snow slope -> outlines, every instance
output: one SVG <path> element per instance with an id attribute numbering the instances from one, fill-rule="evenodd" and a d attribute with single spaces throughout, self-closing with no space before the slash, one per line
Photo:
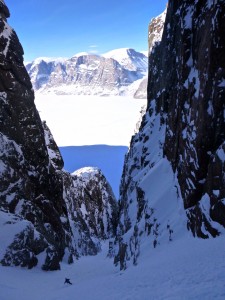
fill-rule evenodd
<path id="1" fill-rule="evenodd" d="M 92 257 L 83 257 L 73 265 L 62 265 L 62 270 L 54 272 L 44 272 L 38 269 L 29 270 L 25 270 L 17 268 L 6 268 L 0 267 L 0 287 L 1 291 L 0 300 L 40 300 L 44 299 L 49 300 L 69 300 L 73 299 L 92 300 L 116 300 L 120 299 L 127 300 L 199 300 L 225 299 L 225 293 L 224 275 L 225 269 L 225 251 L 221 251 L 224 247 L 225 241 L 225 237 L 222 236 L 214 240 L 200 240 L 187 237 L 158 249 L 149 251 L 147 242 L 140 262 L 136 267 L 132 267 L 123 272 L 121 272 L 113 266 L 112 260 L 106 257 L 107 242 L 103 247 L 103 251 L 98 256 Z M 68 286 L 64 285 L 64 281 L 65 277 L 70 278 L 74 285 Z"/>

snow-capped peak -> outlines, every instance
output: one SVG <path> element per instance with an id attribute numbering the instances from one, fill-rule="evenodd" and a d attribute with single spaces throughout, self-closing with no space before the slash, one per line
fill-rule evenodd
<path id="1" fill-rule="evenodd" d="M 73 176 L 84 177 L 89 177 L 93 175 L 99 174 L 101 172 L 99 168 L 95 167 L 86 167 L 79 169 L 72 173 Z"/>

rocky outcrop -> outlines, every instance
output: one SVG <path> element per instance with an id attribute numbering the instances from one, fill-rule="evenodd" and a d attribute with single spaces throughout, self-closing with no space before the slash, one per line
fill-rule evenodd
<path id="1" fill-rule="evenodd" d="M 161 41 L 164 28 L 165 20 L 167 11 L 167 7 L 164 12 L 158 16 L 152 19 L 150 23 L 149 22 L 148 35 L 148 47 L 149 55 L 150 55 L 155 45 Z"/>
<path id="2" fill-rule="evenodd" d="M 0 54 L 0 182 L 0 211 L 1 241 L 0 260 L 2 265 L 6 266 L 13 265 L 31 268 L 38 265 L 44 270 L 56 270 L 60 268 L 60 262 L 64 260 L 69 263 L 73 262 L 73 258 L 83 254 L 85 249 L 85 254 L 96 254 L 99 249 L 98 240 L 103 237 L 96 234 L 93 242 L 92 235 L 92 228 L 87 225 L 81 214 L 78 224 L 70 217 L 77 213 L 68 209 L 77 202 L 82 203 L 83 195 L 76 190 L 74 178 L 63 170 L 63 161 L 58 148 L 46 124 L 41 122 L 39 115 L 34 104 L 34 93 L 31 82 L 23 63 L 23 49 L 14 30 L 8 24 L 6 20 L 9 13 L 4 1 L 0 1 L 0 39 L 1 43 Z M 115 200 L 111 195 L 109 208 Z M 105 206 L 107 201 L 104 189 L 104 194 Z M 113 234 L 109 223 L 110 230 L 109 235 Z M 100 190 L 96 202 L 101 195 Z M 99 184 L 103 184 L 99 178 Z"/>
<path id="3" fill-rule="evenodd" d="M 85 223 L 87 228 L 89 228 L 91 237 L 93 237 L 104 240 L 115 236 L 118 219 L 118 211 L 117 202 L 110 186 L 100 169 L 91 167 L 87 167 L 76 171 L 72 174 L 73 186 L 73 190 L 71 190 L 74 194 L 70 203 L 71 207 L 68 208 L 68 211 L 74 212 L 71 217 L 76 224 L 76 217 L 79 216 Z"/>
<path id="4" fill-rule="evenodd" d="M 148 94 L 148 103 L 146 113 L 143 117 L 139 132 L 132 138 L 129 152 L 126 156 L 121 184 L 120 209 L 120 219 L 115 246 L 118 252 L 116 262 L 121 262 L 121 268 L 125 268 L 128 261 L 132 259 L 135 264 L 141 250 L 142 241 L 147 239 L 154 249 L 161 243 L 170 241 L 186 234 L 187 228 L 195 236 L 203 238 L 215 237 L 224 231 L 225 208 L 224 144 L 225 123 L 224 118 L 225 104 L 225 63 L 224 56 L 225 44 L 224 35 L 225 8 L 222 1 L 195 1 L 189 0 L 183 1 L 169 0 L 164 30 L 161 42 L 153 48 L 149 61 Z M 122 255 L 123 261 L 119 260 Z"/>
<path id="5" fill-rule="evenodd" d="M 1 12 L 1 16 L 5 21 L 5 19 L 10 17 L 10 13 L 7 6 L 5 4 L 4 0 L 0 0 L 0 8 Z"/>
<path id="6" fill-rule="evenodd" d="M 37 59 L 31 63 L 27 64 L 26 68 L 29 74 L 35 91 L 42 93 L 51 92 L 56 94 L 97 95 L 103 96 L 116 95 L 122 95 L 126 93 L 129 86 L 137 80 L 143 77 L 147 70 L 147 56 L 132 49 L 125 49 L 122 53 L 120 49 L 118 51 L 113 51 L 102 56 L 92 54 L 82 53 L 76 55 L 70 59 L 65 60 L 59 59 L 52 60 L 47 58 Z"/>
<path id="7" fill-rule="evenodd" d="M 165 19 L 167 10 L 167 8 L 163 13 L 156 17 L 152 19 L 149 25 L 148 32 L 148 56 L 150 56 L 153 49 L 155 45 L 159 43 L 161 41 L 164 28 Z M 141 99 L 147 99 L 147 90 L 148 80 L 148 76 L 146 76 L 140 83 L 140 84 L 137 90 L 134 94 L 134 98 Z"/>
<path id="8" fill-rule="evenodd" d="M 48 155 L 52 165 L 53 165 L 56 170 L 62 170 L 64 166 L 64 163 L 61 154 L 57 145 L 53 137 L 49 128 L 46 123 L 46 121 L 43 121 L 42 124 L 44 132 L 45 142 L 47 147 Z"/>

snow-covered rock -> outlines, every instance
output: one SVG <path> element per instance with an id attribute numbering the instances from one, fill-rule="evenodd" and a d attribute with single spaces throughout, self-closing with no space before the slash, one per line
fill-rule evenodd
<path id="1" fill-rule="evenodd" d="M 120 218 L 114 247 L 118 250 L 115 260 L 124 270 L 130 261 L 137 263 L 143 243 L 153 248 L 157 248 L 163 243 L 167 243 L 187 234 L 203 238 L 215 237 L 224 232 L 225 208 L 225 172 L 224 155 L 225 109 L 224 104 L 225 92 L 223 83 L 225 71 L 224 53 L 225 49 L 224 37 L 225 7 L 219 2 L 201 2 L 197 3 L 193 0 L 179 1 L 169 1 L 165 25 L 161 42 L 154 47 L 149 58 L 148 95 L 148 103 L 146 113 L 143 117 L 139 132 L 132 137 L 129 151 L 126 157 L 120 190 Z"/>
<path id="2" fill-rule="evenodd" d="M 76 207 L 74 203 L 79 202 L 82 206 L 83 194 L 79 192 L 79 188 L 74 186 L 74 177 L 63 170 L 63 162 L 58 148 L 46 123 L 42 123 L 34 103 L 34 93 L 29 76 L 23 64 L 23 50 L 15 32 L 8 24 L 6 18 L 10 15 L 4 1 L 0 1 L 0 39 L 1 43 L 0 56 L 0 228 L 0 238 L 1 242 L 0 253 L 0 261 L 2 265 L 7 266 L 13 265 L 31 268 L 38 265 L 45 270 L 59 270 L 61 260 L 71 263 L 74 257 L 84 254 L 95 254 L 100 250 L 98 240 L 104 237 L 98 235 L 99 231 L 92 237 L 93 228 L 86 223 L 81 213 L 78 223 L 73 224 L 70 216 L 76 214 L 76 210 L 69 211 L 70 206 Z M 108 184 L 101 194 L 100 188 L 97 195 L 92 195 L 93 201 L 96 201 L 96 209 L 100 198 L 104 199 L 104 207 L 111 207 L 115 200 L 112 195 L 107 197 L 106 192 L 110 190 Z M 112 208 L 108 219 L 104 217 L 104 224 L 109 226 L 103 229 L 106 236 L 114 234 L 111 224 L 113 213 Z M 97 183 L 102 187 L 105 183 L 102 176 Z M 99 215 L 98 224 L 102 224 Z M 106 203 L 109 199 L 110 204 Z"/>
<path id="3" fill-rule="evenodd" d="M 161 41 L 164 28 L 165 19 L 167 10 L 166 8 L 163 13 L 156 17 L 152 19 L 149 25 L 148 32 L 148 47 L 149 47 L 147 56 L 150 56 L 153 49 L 155 45 L 159 43 Z M 139 85 L 135 93 L 134 92 L 134 97 L 139 99 L 143 99 L 147 98 L 147 90 L 148 80 L 148 76 L 146 75 L 142 80 Z"/>
<path id="4" fill-rule="evenodd" d="M 72 204 L 73 207 L 72 210 L 81 213 L 82 218 L 90 229 L 92 237 L 107 239 L 115 236 L 118 219 L 118 213 L 117 202 L 110 186 L 100 169 L 91 167 L 86 167 L 76 171 L 72 173 L 74 193 L 75 194 L 73 203 Z"/>
<path id="5" fill-rule="evenodd" d="M 161 41 L 164 28 L 165 21 L 167 10 L 167 8 L 166 8 L 163 13 L 156 17 L 152 19 L 149 25 L 148 32 L 148 45 L 149 49 L 148 50 L 150 55 L 155 45 L 156 44 Z"/>

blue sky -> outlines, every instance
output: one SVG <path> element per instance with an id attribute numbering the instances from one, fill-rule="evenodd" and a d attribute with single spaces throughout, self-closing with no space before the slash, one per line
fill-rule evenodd
<path id="1" fill-rule="evenodd" d="M 79 52 L 89 52 L 104 53 L 113 49 L 126 47 L 133 48 L 139 51 L 147 50 L 147 30 L 149 21 L 154 17 L 160 14 L 166 6 L 167 0 L 116 0 L 112 1 L 98 0 L 53 0 L 4 0 L 11 13 L 8 23 L 15 29 L 23 46 L 25 54 L 25 61 L 30 61 L 40 56 L 61 57 L 70 57 Z"/>

